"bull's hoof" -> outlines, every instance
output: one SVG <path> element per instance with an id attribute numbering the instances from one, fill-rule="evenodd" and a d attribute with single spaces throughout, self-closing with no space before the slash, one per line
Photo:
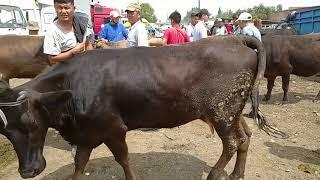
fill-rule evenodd
<path id="1" fill-rule="evenodd" d="M 288 97 L 283 97 L 283 101 L 282 99 L 284 105 L 285 104 L 288 102 Z"/>
<path id="2" fill-rule="evenodd" d="M 233 174 L 233 173 L 229 176 L 229 180 L 239 180 L 244 178 L 239 175 Z"/>
<path id="3" fill-rule="evenodd" d="M 226 171 L 224 170 L 212 170 L 209 174 L 207 178 L 207 180 L 230 180 L 228 175 Z"/>
<path id="4" fill-rule="evenodd" d="M 267 95 L 266 94 L 262 100 L 263 101 L 269 101 L 270 100 L 270 96 Z"/>

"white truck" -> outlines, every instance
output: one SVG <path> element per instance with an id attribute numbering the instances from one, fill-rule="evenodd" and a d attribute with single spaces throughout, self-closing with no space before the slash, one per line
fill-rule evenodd
<path id="1" fill-rule="evenodd" d="M 7 5 L 2 5 L 0 2 L 0 35 L 12 34 L 19 35 L 27 35 L 29 32 L 27 28 L 27 24 L 22 12 L 22 11 L 19 7 L 15 6 Z"/>

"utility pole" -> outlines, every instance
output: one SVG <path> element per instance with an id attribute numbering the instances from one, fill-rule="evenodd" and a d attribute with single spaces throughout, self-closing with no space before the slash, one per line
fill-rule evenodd
<path id="1" fill-rule="evenodd" d="M 198 0 L 198 7 L 200 10 L 200 0 Z"/>

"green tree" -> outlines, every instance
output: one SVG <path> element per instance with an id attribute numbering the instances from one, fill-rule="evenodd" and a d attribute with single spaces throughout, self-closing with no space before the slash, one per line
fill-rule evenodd
<path id="1" fill-rule="evenodd" d="M 141 11 L 142 17 L 149 21 L 151 23 L 155 23 L 157 22 L 157 18 L 154 12 L 154 10 L 150 4 L 148 3 L 142 3 L 141 5 L 140 3 L 141 9 Z"/>
<path id="2" fill-rule="evenodd" d="M 189 11 L 188 10 L 186 15 L 182 20 L 182 24 L 188 24 L 190 20 L 191 14 L 192 12 L 196 12 L 200 10 L 198 9 L 200 8 L 194 7 Z"/>
<path id="3" fill-rule="evenodd" d="M 267 20 L 269 18 L 271 14 L 275 12 L 282 11 L 282 5 L 274 6 L 265 6 L 262 4 L 258 5 L 260 6 L 255 6 L 252 8 L 245 9 L 243 10 L 239 9 L 235 12 L 231 11 L 232 10 L 225 11 L 221 11 L 220 16 L 218 11 L 218 17 L 223 18 L 231 18 L 233 14 L 235 14 L 239 16 L 242 12 L 247 12 L 251 14 L 252 14 L 253 18 L 258 18 L 263 20 Z"/>
<path id="4" fill-rule="evenodd" d="M 283 10 L 283 6 L 280 4 L 279 3 L 276 7 L 276 11 L 279 12 Z"/>

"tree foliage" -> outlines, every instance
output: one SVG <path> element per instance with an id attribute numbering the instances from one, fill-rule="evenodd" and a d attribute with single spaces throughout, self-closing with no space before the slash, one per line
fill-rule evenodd
<path id="1" fill-rule="evenodd" d="M 140 4 L 141 8 L 141 11 L 142 17 L 149 21 L 151 23 L 155 23 L 157 22 L 157 18 L 154 12 L 154 10 L 150 4 L 148 3 L 142 3 Z"/>
<path id="2" fill-rule="evenodd" d="M 252 14 L 253 18 L 258 18 L 263 20 L 267 20 L 270 16 L 272 14 L 276 12 L 282 11 L 282 5 L 280 4 L 276 6 L 265 6 L 262 4 L 258 5 L 260 6 L 254 6 L 253 8 L 243 9 L 238 9 L 238 10 L 234 12 L 230 10 L 225 11 L 221 11 L 220 14 L 218 13 L 217 17 L 221 18 L 230 19 L 231 19 L 233 14 L 235 14 L 239 16 L 242 12 L 247 12 L 251 14 Z"/>

